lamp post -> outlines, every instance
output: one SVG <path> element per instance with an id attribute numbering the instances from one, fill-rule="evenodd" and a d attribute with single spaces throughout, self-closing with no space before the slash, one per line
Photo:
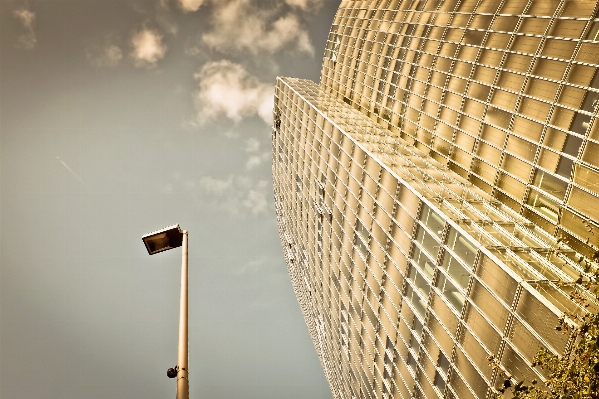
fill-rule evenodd
<path id="1" fill-rule="evenodd" d="M 154 254 L 182 246 L 182 257 L 181 280 L 179 332 L 178 353 L 178 359 L 177 368 L 168 370 L 167 375 L 171 378 L 177 377 L 177 399 L 189 399 L 188 362 L 188 232 L 180 228 L 178 224 L 143 236 L 142 239 L 150 255 Z"/>

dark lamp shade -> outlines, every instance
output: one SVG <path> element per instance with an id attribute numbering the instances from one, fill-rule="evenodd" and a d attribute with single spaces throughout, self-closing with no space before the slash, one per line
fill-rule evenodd
<path id="1" fill-rule="evenodd" d="M 146 235 L 142 237 L 144 243 L 149 254 L 151 255 L 182 246 L 183 234 L 178 224 Z"/>

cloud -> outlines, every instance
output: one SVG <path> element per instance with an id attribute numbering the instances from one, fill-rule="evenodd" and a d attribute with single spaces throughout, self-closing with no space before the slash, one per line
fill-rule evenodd
<path id="1" fill-rule="evenodd" d="M 205 122 L 216 118 L 222 115 L 231 120 L 238 122 L 247 117 L 258 114 L 267 124 L 271 124 L 274 90 L 274 85 L 260 82 L 257 78 L 249 74 L 241 65 L 233 63 L 227 60 L 206 63 L 194 76 L 199 81 L 199 90 L 196 94 L 196 105 L 199 112 L 198 116 L 199 122 Z"/>
<path id="2" fill-rule="evenodd" d="M 250 156 L 247 163 L 246 164 L 246 168 L 248 169 L 252 169 L 257 166 L 261 164 L 262 160 L 261 157 L 257 156 L 253 155 L 255 156 Z"/>
<path id="3" fill-rule="evenodd" d="M 122 49 L 117 45 L 110 42 L 110 39 L 106 39 L 102 45 L 90 45 L 86 50 L 86 55 L 91 64 L 97 67 L 115 67 L 120 64 L 123 57 Z"/>
<path id="4" fill-rule="evenodd" d="M 179 0 L 178 2 L 181 9 L 185 12 L 193 12 L 197 11 L 204 2 L 204 0 Z"/>
<path id="5" fill-rule="evenodd" d="M 157 61 L 163 58 L 166 52 L 167 48 L 162 42 L 162 36 L 157 33 L 156 31 L 145 28 L 133 35 L 131 39 L 131 44 L 133 48 L 131 55 L 134 58 L 136 66 L 141 67 L 152 67 L 156 65 Z"/>
<path id="6" fill-rule="evenodd" d="M 243 205 L 250 210 L 253 214 L 257 214 L 266 211 L 268 205 L 265 194 L 263 192 L 256 190 L 250 190 L 247 197 L 243 202 Z"/>
<path id="7" fill-rule="evenodd" d="M 231 188 L 233 183 L 232 176 L 225 180 L 222 180 L 208 176 L 203 176 L 200 180 L 200 187 L 210 194 L 220 196 L 224 194 L 225 192 Z"/>
<path id="8" fill-rule="evenodd" d="M 201 43 L 200 34 L 195 34 L 191 36 L 188 36 L 183 49 L 185 54 L 190 57 L 196 58 L 199 62 L 200 65 L 215 58 L 210 49 Z"/>
<path id="9" fill-rule="evenodd" d="M 305 11 L 309 10 L 318 9 L 322 6 L 322 0 L 285 0 L 285 3 L 293 7 L 295 7 Z"/>
<path id="10" fill-rule="evenodd" d="M 246 164 L 246 169 L 250 170 L 271 159 L 271 155 L 269 152 L 265 152 L 260 155 L 251 155 L 248 160 Z"/>
<path id="11" fill-rule="evenodd" d="M 35 13 L 31 11 L 24 7 L 15 10 L 13 15 L 19 20 L 27 32 L 18 36 L 17 47 L 29 50 L 35 48 L 37 41 L 33 26 L 36 17 Z"/>
<path id="12" fill-rule="evenodd" d="M 257 139 L 253 138 L 251 138 L 246 141 L 246 146 L 245 151 L 248 152 L 254 152 L 258 151 L 260 147 L 260 143 Z"/>
<path id="13" fill-rule="evenodd" d="M 214 205 L 224 210 L 232 216 L 239 216 L 249 212 L 254 215 L 265 213 L 269 205 L 267 198 L 267 180 L 260 180 L 255 182 L 250 178 L 246 176 L 229 177 L 225 179 L 221 179 L 208 176 L 203 176 L 200 180 L 200 188 L 208 195 L 214 197 Z"/>
<path id="14" fill-rule="evenodd" d="M 307 31 L 303 28 L 297 15 L 290 13 L 279 15 L 280 7 L 271 7 L 266 10 L 257 8 L 250 0 L 213 1 L 212 30 L 202 35 L 202 41 L 211 48 L 222 52 L 241 51 L 247 51 L 253 54 L 264 52 L 273 53 L 282 49 L 293 49 L 313 55 L 314 49 L 309 38 Z M 309 0 L 288 0 L 298 7 L 314 2 Z"/>

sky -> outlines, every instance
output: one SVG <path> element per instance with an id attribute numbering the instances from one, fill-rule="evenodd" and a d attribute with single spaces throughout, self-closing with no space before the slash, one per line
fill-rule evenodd
<path id="1" fill-rule="evenodd" d="M 0 399 L 162 398 L 175 396 L 175 381 L 166 377 L 167 368 L 176 366 L 181 254 L 177 249 L 149 257 L 140 236 L 175 223 L 189 231 L 190 345 L 190 398 L 332 398 L 292 289 L 279 240 L 272 196 L 270 132 L 275 76 L 293 76 L 318 81 L 323 52 L 338 0 L 72 0 L 0 1 Z"/>

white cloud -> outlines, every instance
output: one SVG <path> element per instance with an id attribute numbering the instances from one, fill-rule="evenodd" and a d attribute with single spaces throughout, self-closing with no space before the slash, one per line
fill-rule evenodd
<path id="1" fill-rule="evenodd" d="M 285 3 L 293 7 L 295 7 L 305 11 L 305 10 L 316 9 L 320 8 L 322 5 L 322 0 L 285 0 Z"/>
<path id="2" fill-rule="evenodd" d="M 258 151 L 260 147 L 260 143 L 257 139 L 253 138 L 251 138 L 246 141 L 246 146 L 245 151 L 248 152 L 254 152 Z"/>
<path id="3" fill-rule="evenodd" d="M 237 50 L 248 51 L 254 54 L 265 52 L 273 53 L 282 49 L 295 49 L 313 55 L 314 51 L 307 32 L 301 24 L 297 16 L 291 13 L 281 16 L 279 12 L 280 7 L 272 7 L 266 10 L 257 7 L 249 0 L 223 0 L 213 1 L 213 7 L 212 30 L 202 36 L 203 42 L 210 47 L 222 52 L 228 52 Z M 305 3 L 307 7 L 311 0 L 291 0 L 296 6 L 301 7 Z"/>
<path id="4" fill-rule="evenodd" d="M 251 155 L 246 164 L 246 168 L 248 169 L 252 169 L 257 166 L 261 164 L 262 161 L 260 156 L 253 155 L 252 157 Z"/>
<path id="5" fill-rule="evenodd" d="M 265 194 L 263 192 L 255 190 L 250 190 L 246 198 L 243 202 L 243 205 L 247 208 L 254 214 L 262 213 L 266 211 L 268 205 Z"/>
<path id="6" fill-rule="evenodd" d="M 200 180 L 200 188 L 208 195 L 214 197 L 214 205 L 220 209 L 224 210 L 232 216 L 239 216 L 249 212 L 255 215 L 263 213 L 268 209 L 269 204 L 267 198 L 267 180 L 262 180 L 255 182 L 250 178 L 246 176 L 229 177 L 225 179 L 221 179 L 208 176 L 203 176 Z"/>
<path id="7" fill-rule="evenodd" d="M 179 5 L 183 11 L 188 12 L 193 12 L 197 11 L 204 2 L 204 0 L 179 0 Z"/>
<path id="8" fill-rule="evenodd" d="M 199 47 L 192 45 L 186 45 L 184 49 L 185 54 L 189 56 L 196 57 L 201 55 L 203 53 L 202 52 Z"/>
<path id="9" fill-rule="evenodd" d="M 135 61 L 137 67 L 141 67 L 145 66 L 148 67 L 152 67 L 156 65 L 157 61 L 163 58 L 166 52 L 167 48 L 162 42 L 162 36 L 157 33 L 156 31 L 145 28 L 133 35 L 131 39 L 131 43 L 133 47 L 133 51 L 131 54 Z"/>
<path id="10" fill-rule="evenodd" d="M 274 85 L 260 82 L 257 78 L 249 74 L 241 65 L 233 63 L 227 60 L 223 60 L 216 62 L 210 62 L 204 65 L 195 76 L 199 83 L 199 90 L 196 95 L 196 103 L 199 113 L 198 118 L 201 123 L 223 115 L 227 118 L 237 122 L 246 117 L 258 114 L 267 124 L 271 124 L 274 90 Z"/>
<path id="11" fill-rule="evenodd" d="M 200 180 L 200 187 L 210 194 L 219 196 L 224 194 L 228 190 L 232 187 L 233 181 L 232 176 L 225 180 L 215 178 L 208 176 L 203 176 Z"/>
<path id="12" fill-rule="evenodd" d="M 123 57 L 123 54 L 121 49 L 118 45 L 108 42 L 100 46 L 92 45 L 94 46 L 89 46 L 86 50 L 86 55 L 91 64 L 97 67 L 115 67 L 119 64 Z"/>
<path id="13" fill-rule="evenodd" d="M 27 32 L 18 36 L 17 47 L 25 49 L 32 49 L 36 46 L 37 42 L 36 36 L 33 27 L 34 22 L 36 17 L 35 13 L 23 7 L 15 10 L 13 15 L 19 20 Z"/>
<path id="14" fill-rule="evenodd" d="M 251 155 L 248 160 L 246 164 L 246 169 L 250 170 L 271 159 L 271 155 L 269 152 L 265 152 L 260 155 Z"/>

